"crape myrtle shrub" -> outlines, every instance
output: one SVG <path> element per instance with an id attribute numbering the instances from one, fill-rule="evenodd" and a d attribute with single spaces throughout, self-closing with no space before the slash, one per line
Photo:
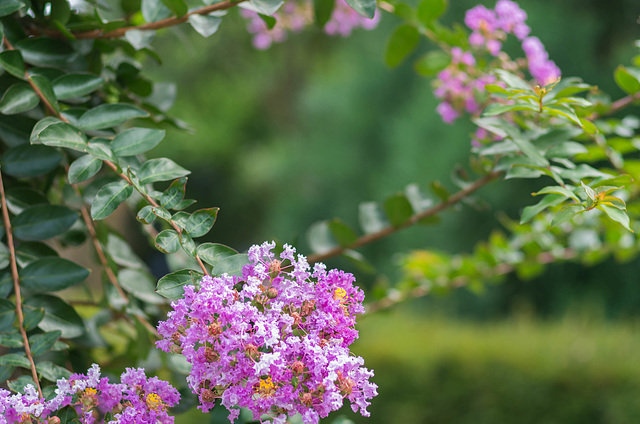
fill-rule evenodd
<path id="1" fill-rule="evenodd" d="M 226 408 L 229 419 L 315 423 L 346 403 L 365 417 L 378 389 L 363 359 L 349 352 L 356 335 L 355 316 L 364 312 L 364 294 L 351 274 L 327 269 L 320 261 L 342 254 L 366 271 L 375 269 L 357 249 L 413 225 L 434 225 L 449 208 L 460 203 L 474 206 L 478 189 L 508 178 L 539 178 L 543 187 L 523 210 L 519 223 L 509 222 L 471 253 L 455 255 L 423 250 L 406 253 L 401 264 L 405 275 L 395 288 L 376 292 L 367 310 L 386 308 L 404 299 L 461 286 L 478 287 L 514 271 L 523 278 L 538 275 L 548 263 L 565 260 L 592 263 L 610 255 L 619 260 L 634 260 L 638 250 L 636 230 L 639 119 L 621 112 L 640 98 L 640 57 L 615 69 L 614 80 L 627 95 L 615 100 L 576 77 L 564 76 L 526 22 L 527 14 L 510 0 L 468 10 L 463 23 L 447 27 L 438 21 L 448 7 L 445 0 L 424 0 L 415 7 L 399 2 L 365 0 L 300 2 L 271 0 L 186 2 L 181 0 L 30 1 L 4 0 L 0 5 L 2 29 L 0 123 L 0 203 L 2 218 L 0 301 L 0 373 L 7 388 L 0 391 L 0 423 L 117 422 L 173 422 L 173 414 L 194 403 L 204 412 Z M 383 55 L 392 68 L 406 59 L 425 36 L 436 47 L 415 62 L 415 71 L 430 77 L 439 103 L 436 111 L 446 123 L 469 118 L 478 126 L 470 141 L 469 166 L 454 168 L 452 192 L 436 181 L 425 187 L 413 183 L 384 201 L 359 204 L 359 230 L 337 218 L 315 223 L 306 231 L 311 253 L 306 257 L 287 244 L 257 243 L 245 254 L 218 243 L 198 243 L 214 225 L 220 208 L 200 205 L 186 196 L 187 170 L 168 158 L 145 159 L 144 154 L 163 141 L 166 126 L 185 127 L 170 115 L 172 91 L 167 85 L 155 85 L 143 74 L 141 60 L 159 60 L 150 43 L 157 30 L 185 23 L 207 38 L 215 33 L 228 13 L 241 13 L 257 48 L 265 49 L 315 21 L 329 35 L 345 36 L 358 28 L 373 29 L 384 11 L 399 23 Z M 121 205 L 135 215 L 155 248 L 169 256 L 172 272 L 156 281 L 123 238 L 104 221 Z M 65 246 L 85 246 L 96 254 L 92 270 L 102 278 L 99 290 L 83 284 L 92 271 L 60 256 Z M 522 51 L 514 58 L 502 50 L 509 37 L 520 45 Z M 103 375 L 100 365 L 122 375 Z M 146 372 L 171 377 L 171 384 Z"/>

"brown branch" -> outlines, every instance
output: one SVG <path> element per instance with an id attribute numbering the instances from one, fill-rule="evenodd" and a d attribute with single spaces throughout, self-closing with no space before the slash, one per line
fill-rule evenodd
<path id="1" fill-rule="evenodd" d="M 246 0 L 239 0 L 235 1 L 224 1 L 197 9 L 187 13 L 179 17 L 173 17 L 154 22 L 135 26 L 131 26 L 120 28 L 107 32 L 98 29 L 90 31 L 71 33 L 77 39 L 97 39 L 101 38 L 112 39 L 119 38 L 125 35 L 126 32 L 133 30 L 156 30 L 173 26 L 186 22 L 191 15 L 205 15 L 217 11 L 229 9 Z M 48 36 L 61 36 L 62 34 L 58 31 L 42 31 Z"/>
<path id="2" fill-rule="evenodd" d="M 323 253 L 310 255 L 307 259 L 309 263 L 313 263 L 325 260 L 343 253 L 347 250 L 356 249 L 393 234 L 400 230 L 414 225 L 424 218 L 431 217 L 453 205 L 459 202 L 482 187 L 501 176 L 503 172 L 493 171 L 461 190 L 452 195 L 446 200 L 432 207 L 412 216 L 405 222 L 397 226 L 388 226 L 377 232 L 362 236 L 352 243 L 346 246 L 340 246 Z"/>
<path id="3" fill-rule="evenodd" d="M 365 310 L 367 314 L 389 308 L 404 301 L 425 296 L 431 292 L 431 287 L 427 285 L 422 285 L 404 293 L 400 293 L 389 295 L 383 298 L 365 305 Z M 548 252 L 540 253 L 536 258 L 536 262 L 540 264 L 549 264 L 559 260 L 566 261 L 576 258 L 577 254 L 573 249 L 566 248 L 560 258 Z M 500 264 L 485 273 L 487 278 L 502 276 L 512 272 L 516 269 L 514 264 Z M 469 281 L 468 276 L 459 276 L 449 280 L 449 286 L 453 288 L 458 288 L 466 286 Z"/>
<path id="4" fill-rule="evenodd" d="M 24 325 L 24 318 L 22 308 L 22 301 L 14 242 L 9 214 L 6 202 L 6 198 L 1 171 L 0 173 L 0 200 L 2 211 L 2 217 L 7 238 L 7 244 L 10 255 L 10 265 L 16 299 L 16 312 L 18 319 L 18 323 L 21 335 L 23 340 L 25 353 L 29 362 L 33 379 L 41 398 L 44 397 L 39 381 L 35 364 Z"/>

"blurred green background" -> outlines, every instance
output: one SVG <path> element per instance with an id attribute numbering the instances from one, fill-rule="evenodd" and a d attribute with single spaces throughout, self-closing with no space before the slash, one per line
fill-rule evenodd
<path id="1" fill-rule="evenodd" d="M 315 221 L 337 217 L 357 228 L 358 203 L 371 200 L 380 201 L 413 182 L 425 188 L 435 178 L 451 189 L 450 174 L 454 164 L 467 165 L 472 124 L 461 119 L 448 126 L 439 119 L 429 80 L 415 74 L 411 62 L 434 47 L 424 40 L 415 54 L 399 68 L 387 69 L 383 59 L 387 39 L 400 20 L 386 13 L 376 31 L 357 30 L 350 38 L 330 38 L 313 28 L 265 51 L 254 51 L 242 19 L 232 11 L 216 34 L 206 40 L 182 27 L 165 32 L 154 43 L 165 63 L 147 63 L 156 81 L 177 81 L 178 94 L 172 113 L 193 127 L 193 134 L 173 130 L 153 154 L 170 157 L 192 170 L 187 194 L 205 205 L 222 207 L 209 239 L 243 249 L 254 243 L 272 239 L 295 244 L 301 253 L 309 254 L 304 231 Z M 640 308 L 639 266 L 637 261 L 623 265 L 608 261 L 590 269 L 571 264 L 555 265 L 532 282 L 512 278 L 479 294 L 460 289 L 446 296 L 420 299 L 361 320 L 361 339 L 354 348 L 375 371 L 381 394 L 373 402 L 371 419 L 348 416 L 359 422 L 382 423 L 484 424 L 531 423 L 640 423 L 640 361 L 637 331 Z M 611 93 L 614 99 L 623 95 L 613 82 L 612 73 L 618 63 L 627 63 L 634 52 L 633 40 L 640 37 L 638 0 L 531 0 L 519 2 L 529 15 L 528 23 L 566 76 L 577 75 Z M 480 212 L 466 207 L 447 212 L 438 226 L 411 228 L 361 251 L 377 268 L 376 274 L 363 273 L 344 260 L 334 259 L 327 264 L 354 272 L 361 286 L 392 285 L 399 279 L 398 255 L 421 247 L 463 253 L 500 226 L 495 213 L 502 211 L 515 220 L 539 183 L 497 182 L 479 192 L 491 207 Z M 467 9 L 478 3 L 467 0 L 451 0 L 444 22 L 461 22 Z M 202 418 L 197 413 L 181 418 L 184 423 Z M 506 46 L 517 57 L 519 48 L 516 44 Z"/>

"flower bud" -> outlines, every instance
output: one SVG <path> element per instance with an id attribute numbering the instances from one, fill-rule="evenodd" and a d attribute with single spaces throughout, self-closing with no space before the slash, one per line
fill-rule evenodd
<path id="1" fill-rule="evenodd" d="M 200 397 L 203 402 L 211 402 L 215 400 L 215 395 L 213 391 L 208 389 L 206 389 L 201 392 Z"/>
<path id="2" fill-rule="evenodd" d="M 210 336 L 215 337 L 221 334 L 222 333 L 222 329 L 221 325 L 217 322 L 214 322 L 208 326 L 208 331 Z"/>
<path id="3" fill-rule="evenodd" d="M 296 361 L 292 364 L 291 368 L 295 376 L 296 375 L 300 375 L 303 373 L 304 369 L 305 366 L 303 362 L 299 361 Z"/>
<path id="4" fill-rule="evenodd" d="M 310 407 L 312 406 L 313 398 L 312 394 L 308 392 L 304 392 L 300 397 L 301 403 L 308 407 Z"/>
<path id="5" fill-rule="evenodd" d="M 253 343 L 248 343 L 250 344 L 245 345 L 245 353 L 247 357 L 252 359 L 255 360 L 259 359 L 260 355 L 260 352 L 258 351 L 258 347 L 252 344 Z"/>
<path id="6" fill-rule="evenodd" d="M 280 272 L 281 268 L 281 261 L 277 259 L 273 259 L 269 265 L 269 269 L 270 277 L 273 278 L 277 277 Z"/>
<path id="7" fill-rule="evenodd" d="M 211 347 L 207 346 L 206 348 L 205 346 L 204 356 L 207 362 L 214 362 L 218 361 L 219 357 L 219 353 Z"/>
<path id="8" fill-rule="evenodd" d="M 278 293 L 277 288 L 276 290 L 273 286 L 266 291 L 266 296 L 270 299 L 274 299 L 277 297 Z"/>
<path id="9" fill-rule="evenodd" d="M 60 424 L 61 422 L 60 418 L 56 416 L 54 416 L 47 419 L 47 424 Z"/>

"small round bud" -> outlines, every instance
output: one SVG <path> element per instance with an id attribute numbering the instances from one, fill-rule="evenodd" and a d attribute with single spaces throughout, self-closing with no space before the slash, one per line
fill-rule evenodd
<path id="1" fill-rule="evenodd" d="M 310 407 L 312 406 L 313 398 L 312 394 L 308 392 L 306 392 L 301 395 L 301 403 L 308 407 Z"/>
<path id="2" fill-rule="evenodd" d="M 219 357 L 219 353 L 216 351 L 211 347 L 207 346 L 205 349 L 204 356 L 207 362 L 214 362 L 218 361 Z"/>
<path id="3" fill-rule="evenodd" d="M 245 353 L 247 357 L 256 360 L 260 357 L 260 352 L 258 351 L 258 347 L 250 343 L 246 345 L 245 346 Z"/>
<path id="4" fill-rule="evenodd" d="M 61 421 L 59 417 L 55 416 L 54 416 L 47 419 L 47 424 L 60 424 Z"/>
<path id="5" fill-rule="evenodd" d="M 270 299 L 274 299 L 277 297 L 278 293 L 277 288 L 276 290 L 273 286 L 266 291 L 266 296 Z"/>
<path id="6" fill-rule="evenodd" d="M 303 362 L 299 361 L 295 361 L 292 365 L 291 368 L 295 376 L 296 375 L 300 375 L 304 372 L 304 368 L 305 366 Z"/>
<path id="7" fill-rule="evenodd" d="M 201 393 L 200 397 L 203 402 L 211 402 L 215 400 L 215 395 L 213 391 L 208 389 L 204 389 Z"/>
<path id="8" fill-rule="evenodd" d="M 269 267 L 269 272 L 271 277 L 274 278 L 280 273 L 281 267 L 281 261 L 277 259 L 273 259 L 270 264 Z"/>

